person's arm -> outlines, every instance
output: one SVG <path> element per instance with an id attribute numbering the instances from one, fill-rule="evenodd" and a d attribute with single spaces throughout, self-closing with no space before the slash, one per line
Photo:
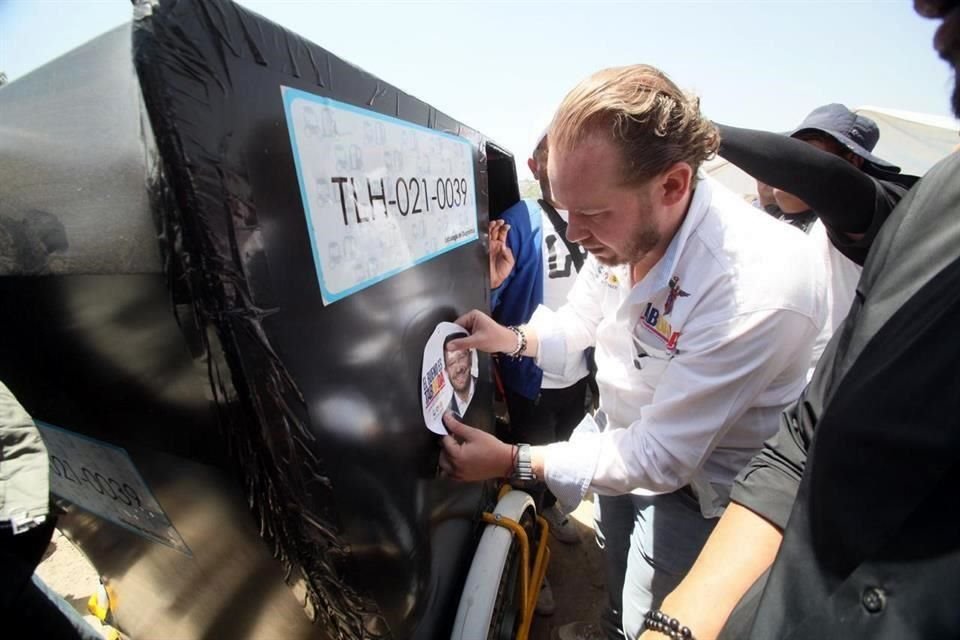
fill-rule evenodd
<path id="1" fill-rule="evenodd" d="M 804 402 L 809 387 L 799 399 L 782 413 L 779 431 L 748 464 L 736 479 L 731 496 L 731 502 L 689 573 L 675 590 L 664 599 L 660 610 L 691 628 L 697 640 L 714 640 L 723 628 L 737 604 L 759 577 L 772 566 L 802 478 L 815 424 L 806 417 L 814 414 Z M 643 640 L 655 640 L 664 636 L 654 632 L 646 632 L 639 637 Z"/>
<path id="2" fill-rule="evenodd" d="M 546 445 L 544 455 L 544 477 L 550 490 L 565 504 L 576 504 L 575 488 L 582 494 L 588 487 L 605 496 L 627 493 L 638 487 L 667 494 L 688 484 L 732 426 L 754 405 L 760 394 L 779 394 L 785 399 L 798 395 L 805 381 L 805 374 L 819 328 L 816 321 L 804 314 L 783 310 L 762 310 L 727 319 L 704 316 L 699 327 L 689 326 L 679 351 L 664 368 L 651 403 L 643 407 L 638 419 L 627 427 L 577 436 L 573 441 Z"/>
<path id="3" fill-rule="evenodd" d="M 761 311 L 720 322 L 715 318 L 704 318 L 705 325 L 698 330 L 691 326 L 690 337 L 683 350 L 665 367 L 652 402 L 644 408 L 641 418 L 626 428 L 593 433 L 578 429 L 571 441 L 533 448 L 532 459 L 535 474 L 544 480 L 565 509 L 575 507 L 589 488 L 603 494 L 622 494 L 639 487 L 665 493 L 687 485 L 730 427 L 769 385 L 786 371 L 793 371 L 796 385 L 783 383 L 782 393 L 800 393 L 818 326 L 810 317 L 790 311 Z M 444 421 L 452 436 L 445 436 L 441 468 L 454 478 L 471 481 L 499 476 L 510 449 L 485 432 L 462 425 L 450 417 Z M 508 350 L 511 337 L 502 335 L 500 350 Z"/>
<path id="4" fill-rule="evenodd" d="M 611 291 L 606 283 L 606 273 L 594 258 L 588 257 L 578 274 L 563 306 L 554 311 L 543 305 L 538 306 L 525 328 L 537 337 L 538 348 L 528 354 L 536 359 L 536 364 L 546 372 L 566 378 L 570 376 L 578 361 L 567 356 L 572 353 L 581 353 L 586 349 L 595 345 L 597 329 L 603 318 L 603 303 L 606 292 Z"/>
<path id="5" fill-rule="evenodd" d="M 49 466 L 46 446 L 34 421 L 8 388 L 0 381 L 0 485 L 0 522 L 11 526 L 15 534 L 42 523 L 47 518 L 49 503 Z"/>
<path id="6" fill-rule="evenodd" d="M 493 353 L 512 354 L 516 349 L 518 336 L 513 330 L 500 324 L 481 311 L 475 309 L 458 318 L 455 322 L 466 329 L 469 335 L 464 337 L 451 340 L 446 347 L 448 351 L 460 351 L 470 349 L 475 349 L 487 353 Z M 535 328 L 524 325 L 523 329 L 526 340 L 526 344 L 520 355 L 529 357 L 536 358 L 539 350 L 539 339 Z"/>
<path id="7" fill-rule="evenodd" d="M 857 167 L 840 157 L 817 148 L 800 140 L 779 134 L 717 124 L 722 139 L 718 154 L 761 182 L 797 196 L 808 204 L 828 227 L 852 237 L 865 233 L 870 227 L 876 213 L 879 186 L 877 181 Z"/>
<path id="8" fill-rule="evenodd" d="M 717 637 L 735 606 L 751 586 L 772 564 L 782 539 L 782 531 L 756 513 L 736 503 L 731 503 L 718 523 L 690 571 L 678 587 L 663 600 L 660 610 L 690 628 L 696 640 L 712 640 Z M 640 640 L 654 640 L 665 636 L 656 632 L 648 631 L 640 635 Z"/>
<path id="9" fill-rule="evenodd" d="M 542 305 L 537 308 L 530 321 L 522 327 L 527 339 L 526 347 L 521 355 L 535 359 L 538 366 L 546 371 L 560 375 L 566 375 L 566 367 L 570 366 L 566 354 L 571 350 L 580 352 L 593 345 L 597 327 L 602 319 L 602 289 L 604 280 L 598 264 L 589 258 L 583 270 L 579 273 L 568 297 L 567 303 L 556 312 Z M 450 342 L 447 346 L 448 350 L 454 351 L 474 348 L 487 353 L 512 353 L 518 344 L 516 334 L 508 328 L 501 325 L 479 310 L 473 310 L 454 321 L 466 329 L 470 335 Z"/>

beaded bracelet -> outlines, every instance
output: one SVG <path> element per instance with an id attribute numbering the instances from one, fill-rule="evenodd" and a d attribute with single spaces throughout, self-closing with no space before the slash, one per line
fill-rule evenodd
<path id="1" fill-rule="evenodd" d="M 512 358 L 519 359 L 526 349 L 527 345 L 527 337 L 522 327 L 518 326 L 510 326 L 507 328 L 514 332 L 517 338 L 517 346 L 515 350 L 507 355 Z"/>
<path id="2" fill-rule="evenodd" d="M 669 616 L 658 609 L 654 609 L 647 612 L 644 617 L 643 626 L 644 630 L 650 630 L 658 632 L 667 636 L 673 640 L 695 640 L 691 630 L 687 626 L 682 626 L 678 620 Z"/>

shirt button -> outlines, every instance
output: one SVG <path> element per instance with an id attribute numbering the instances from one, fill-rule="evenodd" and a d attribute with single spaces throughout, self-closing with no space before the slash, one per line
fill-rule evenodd
<path id="1" fill-rule="evenodd" d="M 886 596 L 882 589 L 875 587 L 864 589 L 861 602 L 866 611 L 872 614 L 879 613 L 884 609 L 886 602 Z"/>

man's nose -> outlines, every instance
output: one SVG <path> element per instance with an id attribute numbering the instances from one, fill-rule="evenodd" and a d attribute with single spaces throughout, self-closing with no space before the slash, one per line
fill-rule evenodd
<path id="1" fill-rule="evenodd" d="M 571 242 L 578 243 L 587 238 L 587 232 L 584 224 L 584 220 L 582 215 L 569 211 L 568 214 L 568 223 L 565 234 L 566 238 Z"/>

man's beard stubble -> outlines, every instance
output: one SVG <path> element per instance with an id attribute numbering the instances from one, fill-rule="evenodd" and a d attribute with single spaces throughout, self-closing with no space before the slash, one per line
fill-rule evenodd
<path id="1" fill-rule="evenodd" d="M 660 244 L 662 235 L 652 224 L 638 229 L 631 237 L 625 247 L 611 258 L 606 258 L 599 256 L 595 256 L 598 262 L 609 267 L 635 264 L 639 262 Z"/>

